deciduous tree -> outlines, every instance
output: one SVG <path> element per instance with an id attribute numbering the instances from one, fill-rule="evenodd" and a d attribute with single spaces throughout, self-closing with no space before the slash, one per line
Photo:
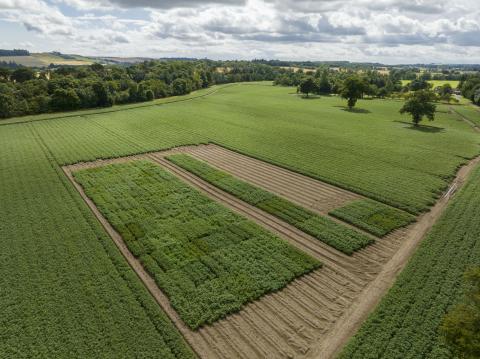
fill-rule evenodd
<path id="1" fill-rule="evenodd" d="M 304 94 L 305 94 L 308 98 L 310 93 L 315 93 L 317 90 L 317 86 L 315 81 L 313 77 L 309 76 L 308 76 L 300 83 L 299 88 L 300 92 Z"/>
<path id="2" fill-rule="evenodd" d="M 432 91 L 426 90 L 420 90 L 412 93 L 407 96 L 407 100 L 403 106 L 400 110 L 400 114 L 408 113 L 412 116 L 412 120 L 415 126 L 418 126 L 421 121 L 422 121 L 423 117 L 427 117 L 430 121 L 434 120 L 436 110 L 436 106 L 433 102 L 435 96 Z"/>
<path id="3" fill-rule="evenodd" d="M 363 80 L 357 76 L 350 76 L 344 80 L 340 90 L 340 94 L 342 98 L 347 99 L 348 107 L 350 110 L 354 107 L 358 99 L 362 97 L 365 90 L 365 84 Z"/>

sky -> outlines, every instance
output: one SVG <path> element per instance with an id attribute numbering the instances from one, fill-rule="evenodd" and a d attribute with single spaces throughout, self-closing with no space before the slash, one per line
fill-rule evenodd
<path id="1" fill-rule="evenodd" d="M 375 62 L 389 64 L 430 63 L 480 63 L 480 4 L 475 0 L 240 0 L 0 0 L 0 48 L 22 48 L 33 52 L 56 51 L 85 55 L 135 57 L 185 57 L 219 59 L 261 59 Z"/>

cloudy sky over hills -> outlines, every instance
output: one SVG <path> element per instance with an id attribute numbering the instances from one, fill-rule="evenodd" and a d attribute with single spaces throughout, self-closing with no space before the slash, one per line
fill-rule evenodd
<path id="1" fill-rule="evenodd" d="M 0 48 L 26 48 L 32 52 L 49 51 L 95 55 L 165 57 L 191 57 L 221 59 L 245 59 L 260 58 L 292 60 L 342 60 L 396 63 L 439 62 L 448 63 L 480 63 L 480 7 L 477 0 L 375 0 L 209 0 L 0 0 Z"/>

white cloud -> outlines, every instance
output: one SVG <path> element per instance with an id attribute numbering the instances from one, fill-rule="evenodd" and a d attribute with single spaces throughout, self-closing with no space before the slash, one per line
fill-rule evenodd
<path id="1" fill-rule="evenodd" d="M 157 0 L 0 0 L 0 20 L 22 24 L 32 35 L 48 39 L 52 47 L 46 50 L 75 51 L 91 55 L 93 50 L 99 54 L 133 56 L 179 56 L 225 58 L 250 58 L 254 57 L 321 60 L 327 59 L 396 62 L 420 62 L 416 59 L 431 57 L 428 62 L 459 60 L 480 62 L 480 11 L 473 0 L 458 0 L 454 3 L 444 0 L 359 0 L 355 2 L 344 0 Z M 36 43 L 24 38 L 18 40 Z"/>

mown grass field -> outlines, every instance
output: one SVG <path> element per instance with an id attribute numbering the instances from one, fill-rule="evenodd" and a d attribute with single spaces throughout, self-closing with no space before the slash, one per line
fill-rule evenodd
<path id="1" fill-rule="evenodd" d="M 468 105 L 460 106 L 452 106 L 452 110 L 456 112 L 462 117 L 466 118 L 478 127 L 480 127 L 480 108 L 476 106 L 466 104 Z"/>
<path id="2" fill-rule="evenodd" d="M 16 123 L 0 125 L 0 216 L 0 256 L 2 263 L 0 274 L 0 307 L 5 308 L 0 319 L 1 342 L 0 357 L 135 357 L 185 358 L 194 356 L 173 326 L 146 291 L 61 170 L 61 165 L 164 149 L 181 145 L 213 142 L 346 188 L 413 213 L 424 211 L 447 185 L 458 166 L 479 153 L 479 137 L 466 122 L 442 108 L 435 121 L 420 129 L 412 129 L 408 118 L 397 114 L 402 102 L 387 100 L 367 100 L 358 102 L 359 112 L 345 112 L 345 102 L 335 96 L 308 100 L 296 96 L 293 89 L 274 87 L 269 84 L 226 86 L 211 95 L 186 101 L 98 114 L 90 112 L 64 118 L 44 119 L 15 119 Z"/>

